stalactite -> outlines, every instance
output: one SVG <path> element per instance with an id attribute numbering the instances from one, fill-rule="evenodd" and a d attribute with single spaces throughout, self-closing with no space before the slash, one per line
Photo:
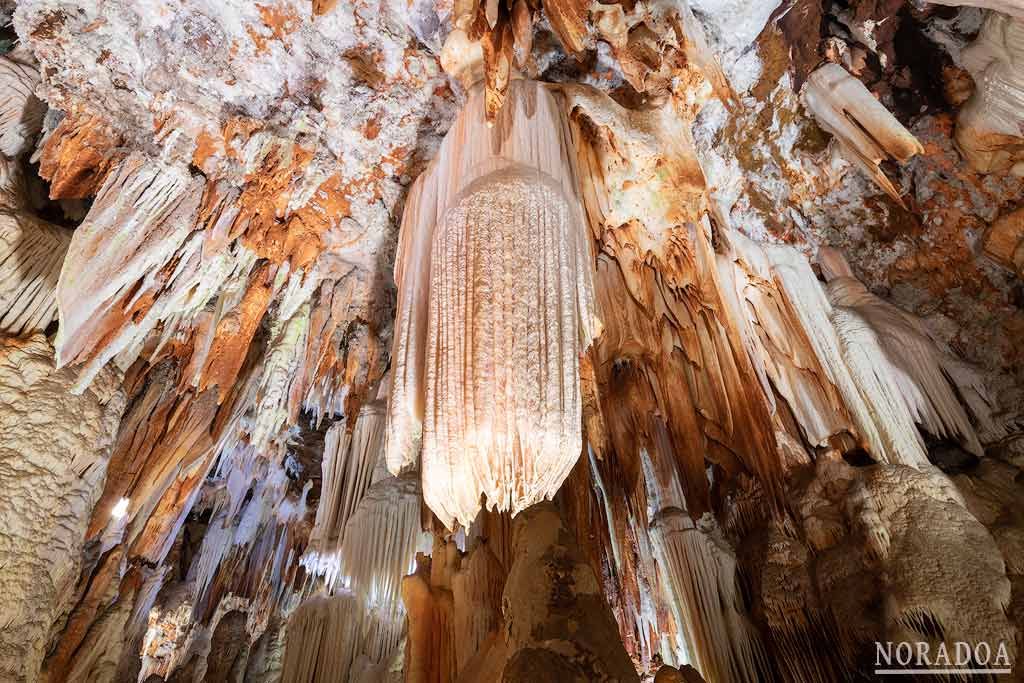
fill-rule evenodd
<path id="1" fill-rule="evenodd" d="M 85 636 L 76 655 L 71 660 L 69 669 L 59 672 L 48 669 L 49 681 L 68 681 L 124 680 L 126 673 L 121 668 L 124 648 L 131 642 L 131 638 L 126 638 L 126 632 L 133 614 L 133 606 L 140 597 L 138 593 L 142 587 L 142 572 L 133 568 L 127 571 L 119 583 L 114 584 L 112 593 L 105 596 L 109 606 Z"/>
<path id="2" fill-rule="evenodd" d="M 380 480 L 368 489 L 347 524 L 340 552 L 340 567 L 335 587 L 354 592 L 361 615 L 362 652 L 377 664 L 384 661 L 398 648 L 404 626 L 405 609 L 400 599 L 402 578 L 411 572 L 417 549 L 422 545 L 420 535 L 420 487 L 417 478 L 389 478 Z"/>
<path id="3" fill-rule="evenodd" d="M 380 379 L 386 366 L 386 350 L 376 325 L 369 323 L 392 313 L 383 313 L 381 304 L 375 299 L 375 285 L 380 286 L 379 282 L 367 279 L 351 269 L 337 278 L 325 277 L 315 298 L 310 317 L 310 330 L 301 374 L 305 388 L 301 406 L 318 418 L 325 415 L 358 412 L 360 401 L 367 398 L 368 392 Z"/>
<path id="4" fill-rule="evenodd" d="M 591 7 L 593 24 L 601 38 L 609 44 L 629 84 L 639 93 L 643 93 L 655 101 L 671 95 L 673 80 L 681 78 L 694 79 L 694 100 L 703 95 L 702 90 L 708 86 L 723 102 L 732 99 L 732 89 L 716 57 L 709 48 L 703 27 L 695 18 L 688 1 L 630 6 L 618 3 Z"/>
<path id="5" fill-rule="evenodd" d="M 745 469 L 757 475 L 776 501 L 780 495 L 779 468 L 767 397 L 749 388 L 760 384 L 736 322 L 730 319 L 718 278 L 707 217 L 706 188 L 686 124 L 668 108 L 639 112 L 626 110 L 602 94 L 582 87 L 566 88 L 566 107 L 570 114 L 583 195 L 591 229 L 601 245 L 596 287 L 606 331 L 595 346 L 599 385 L 607 385 L 614 377 L 614 368 L 636 363 L 647 376 L 660 413 L 665 416 L 690 508 L 696 515 L 710 509 L 705 457 L 732 475 Z M 643 425 L 645 406 L 604 405 L 605 421 L 611 424 L 613 411 L 637 412 L 635 421 Z"/>
<path id="6" fill-rule="evenodd" d="M 975 409 L 975 418 L 987 436 L 997 438 L 1001 431 L 991 418 L 991 400 L 979 377 L 950 354 L 939 347 L 931 337 L 921 321 L 872 294 L 856 278 L 840 276 L 829 281 L 829 295 L 834 305 L 845 309 L 847 324 L 856 330 L 859 317 L 861 335 L 865 324 L 872 330 L 882 354 L 878 354 L 870 347 L 864 350 L 869 356 L 869 362 L 876 364 L 875 374 L 888 384 L 889 399 L 879 404 L 893 406 L 892 394 L 898 394 L 913 420 L 935 436 L 960 439 L 966 449 L 980 456 L 984 450 L 962 402 Z M 856 342 L 847 336 L 846 341 L 849 346 L 855 346 Z"/>
<path id="7" fill-rule="evenodd" d="M 864 85 L 841 66 L 829 63 L 821 67 L 811 74 L 801 93 L 804 104 L 816 119 L 821 127 L 836 137 L 850 155 L 850 159 L 895 201 L 902 205 L 903 201 L 898 190 L 879 167 L 882 161 L 892 158 L 904 163 L 914 156 L 924 151 L 920 143 L 867 89 Z"/>
<path id="8" fill-rule="evenodd" d="M 50 182 L 50 199 L 83 199 L 96 195 L 115 168 L 124 158 L 123 139 L 104 118 L 101 114 L 87 111 L 78 111 L 64 117 L 41 141 L 33 159 L 39 161 L 40 175 Z"/>
<path id="9" fill-rule="evenodd" d="M 675 653 L 659 652 L 660 643 L 653 641 L 653 634 L 660 633 L 662 627 L 652 598 L 658 591 L 656 570 L 647 560 L 650 556 L 646 499 L 643 493 L 643 477 L 634 469 L 646 443 L 633 444 L 615 440 L 615 457 L 597 461 L 592 455 L 588 458 L 593 504 L 600 507 L 598 518 L 604 527 L 598 543 L 603 553 L 595 572 L 604 577 L 603 588 L 618 624 L 623 645 L 639 670 L 647 670 L 657 654 L 664 660 L 675 661 Z M 638 437 L 646 430 L 637 429 Z"/>
<path id="10" fill-rule="evenodd" d="M 1014 17 L 995 11 L 988 11 L 976 41 L 962 53 L 963 64 L 974 78 L 977 87 L 974 93 L 961 110 L 957 122 L 956 141 L 969 163 L 978 171 L 984 173 L 1009 172 L 1024 178 L 1024 154 L 1020 151 L 1024 143 L 1024 115 L 1024 78 L 1020 64 L 1024 57 L 1024 8 L 1017 7 Z"/>
<path id="11" fill-rule="evenodd" d="M 654 558 L 663 573 L 667 604 L 677 612 L 690 654 L 697 668 L 709 681 L 743 681 L 760 680 L 769 675 L 769 665 L 760 636 L 749 619 L 740 591 L 736 556 L 715 537 L 716 528 L 704 528 L 689 517 L 682 505 L 682 492 L 674 473 L 659 476 L 647 455 L 643 457 L 646 480 L 652 507 L 651 535 Z"/>
<path id="12" fill-rule="evenodd" d="M 61 364 L 91 360 L 86 377 L 94 373 L 116 354 L 135 345 L 155 326 L 162 307 L 154 315 L 153 304 L 157 294 L 188 260 L 174 267 L 172 257 L 192 231 L 201 196 L 201 183 L 179 169 L 149 165 L 138 155 L 127 160 L 112 173 L 101 189 L 85 222 L 75 232 L 56 288 L 60 313 L 60 327 L 56 344 Z M 184 297 L 193 297 L 193 292 L 181 292 Z M 193 306 L 205 305 L 204 301 L 194 301 Z"/>
<path id="13" fill-rule="evenodd" d="M 831 317 L 839 339 L 845 363 L 854 379 L 865 406 L 876 426 L 880 438 L 885 445 L 887 462 L 897 462 L 918 467 L 927 464 L 925 444 L 905 403 L 894 377 L 895 369 L 888 363 L 874 331 L 857 315 L 841 307 L 835 307 Z"/>
<path id="14" fill-rule="evenodd" d="M 421 442 L 424 499 L 445 524 L 473 522 L 483 493 L 488 507 L 516 512 L 555 493 L 579 455 L 582 406 L 578 359 L 598 330 L 593 312 L 590 258 L 555 99 L 538 83 L 515 81 L 495 127 L 487 130 L 483 116 L 483 93 L 474 90 L 428 171 L 417 182 L 407 202 L 395 272 L 400 291 L 393 358 L 395 367 L 389 417 L 387 463 L 393 473 L 414 465 Z"/>
<path id="15" fill-rule="evenodd" d="M 923 453 L 907 440 L 905 432 L 879 433 L 885 430 L 885 416 L 881 414 L 866 401 L 846 359 L 840 339 L 832 322 L 833 309 L 823 288 L 814 274 L 806 258 L 794 250 L 786 248 L 769 249 L 775 275 L 790 304 L 805 330 L 820 362 L 841 394 L 849 413 L 853 419 L 862 443 L 873 456 L 884 462 L 920 463 Z"/>
<path id="16" fill-rule="evenodd" d="M 869 0 L 601 0 L 321 0 L 273 3 L 179 1 L 159 13 L 133 0 L 15 0 L 16 46 L 0 59 L 0 234 L 0 460 L 0 551 L 0 588 L 12 595 L 0 612 L 0 675 L 27 680 L 195 680 L 236 677 L 293 681 L 649 680 L 662 662 L 698 666 L 709 680 L 835 681 L 862 677 L 862 650 L 883 638 L 1013 639 L 1021 611 L 1018 511 L 999 497 L 1015 487 L 1022 359 L 1013 343 L 1021 324 L 1014 276 L 977 259 L 982 248 L 998 266 L 1021 272 L 1019 69 L 1021 0 L 966 0 L 987 13 Z M 39 222 L 66 207 L 89 207 L 74 232 Z M 1000 496 L 978 483 L 977 471 L 999 462 Z M 865 284 L 823 246 L 844 244 Z M 218 661 L 217 650 L 248 651 L 253 664 Z M 864 170 L 901 208 L 835 155 Z M 118 429 L 119 384 L 130 399 Z M 57 319 L 56 358 L 44 338 Z M 962 347 L 980 370 L 953 358 Z M 663 668 L 655 681 L 686 675 Z"/>
<path id="17" fill-rule="evenodd" d="M 372 669 L 386 664 L 399 648 L 405 627 L 405 608 L 400 597 L 402 578 L 411 571 L 417 549 L 421 547 L 419 478 L 382 477 L 371 483 L 372 464 L 380 459 L 383 418 L 380 406 L 366 406 L 350 438 L 342 423 L 328 431 L 327 446 L 333 450 L 330 463 L 325 460 L 324 490 L 317 515 L 316 530 L 311 537 L 311 551 L 302 561 L 314 574 L 323 574 L 330 596 L 315 596 L 302 605 L 290 621 L 285 680 L 306 681 L 355 680 L 355 666 Z M 309 610 L 327 610 L 328 627 L 323 636 L 303 635 L 298 629 L 314 628 L 305 624 Z M 305 637 L 323 638 L 326 650 L 317 655 Z M 319 669 L 292 659 L 292 652 L 301 652 L 300 658 L 322 661 Z"/>
<path id="18" fill-rule="evenodd" d="M 282 683 L 311 683 L 317 681 L 349 681 L 349 670 L 355 658 L 359 635 L 360 622 L 352 616 L 359 610 L 358 599 L 352 595 L 315 596 L 305 601 L 289 618 L 287 630 L 287 642 L 281 678 Z"/>
<path id="19" fill-rule="evenodd" d="M 363 406 L 350 432 L 346 422 L 336 423 L 326 432 L 322 465 L 321 495 L 313 529 L 310 535 L 308 548 L 302 561 L 310 573 L 323 576 L 327 585 L 334 585 L 341 567 L 341 550 L 347 527 L 360 502 L 374 481 L 375 468 L 382 458 L 386 417 L 383 402 L 372 402 Z"/>
<path id="20" fill-rule="evenodd" d="M 810 338 L 814 333 L 806 330 L 784 288 L 777 282 L 771 255 L 772 247 L 764 248 L 738 233 L 729 233 L 729 241 L 735 252 L 729 256 L 718 256 L 719 272 L 725 284 L 724 295 L 730 306 L 732 315 L 739 321 L 756 367 L 763 373 L 761 382 L 767 396 L 773 396 L 777 392 L 786 403 L 801 428 L 803 438 L 813 446 L 826 446 L 832 437 L 844 433 L 856 434 L 839 391 L 834 384 L 827 369 L 818 358 L 815 347 Z"/>
<path id="21" fill-rule="evenodd" d="M 302 304 L 289 317 L 286 312 L 275 317 L 271 337 L 271 347 L 267 354 L 255 408 L 256 422 L 252 431 L 252 441 L 258 447 L 267 447 L 272 439 L 280 433 L 287 424 L 297 421 L 298 398 L 302 389 L 300 369 L 307 341 L 310 313 L 309 304 Z"/>

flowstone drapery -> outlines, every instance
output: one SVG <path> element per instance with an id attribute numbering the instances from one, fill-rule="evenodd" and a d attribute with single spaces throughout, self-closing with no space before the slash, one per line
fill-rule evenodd
<path id="1" fill-rule="evenodd" d="M 553 496 L 581 454 L 582 396 L 578 363 L 600 327 L 595 316 L 592 277 L 593 262 L 558 103 L 552 93 L 538 82 L 516 80 L 509 88 L 509 96 L 492 127 L 484 119 L 484 91 L 476 85 L 432 164 L 411 189 L 404 216 L 396 272 L 399 295 L 394 352 L 393 386 L 389 409 L 387 463 L 394 474 L 420 464 L 425 502 L 445 524 L 472 524 L 484 496 L 487 508 L 517 512 Z"/>

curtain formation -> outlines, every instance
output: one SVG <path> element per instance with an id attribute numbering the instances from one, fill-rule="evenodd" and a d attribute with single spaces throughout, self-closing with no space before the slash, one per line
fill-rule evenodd
<path id="1" fill-rule="evenodd" d="M 25 44 L 0 57 L 0 508 L 11 527 L 0 540 L 0 586 L 13 592 L 0 637 L 0 675 L 22 680 L 255 680 L 444 683 L 491 680 L 620 680 L 698 675 L 709 681 L 842 681 L 861 675 L 870 645 L 882 637 L 948 642 L 981 638 L 1014 646 L 1020 614 L 1019 415 L 1002 403 L 1016 388 L 962 360 L 964 339 L 945 310 L 927 321 L 894 304 L 865 264 L 897 259 L 888 272 L 927 273 L 930 294 L 987 311 L 1024 267 L 1024 210 L 1017 206 L 1021 173 L 1021 13 L 1010 0 L 948 14 L 918 7 L 879 22 L 866 3 L 800 3 L 757 19 L 758 45 L 742 38 L 753 12 L 712 4 L 520 0 L 347 7 L 344 3 L 226 4 L 192 11 L 132 14 L 130 0 L 111 0 L 105 18 L 22 0 L 14 19 Z M 121 50 L 152 39 L 185 55 L 231 44 L 202 68 L 145 71 Z M 895 41 L 896 23 L 916 41 L 949 49 L 941 94 Z M 970 232 L 968 258 L 987 256 L 985 282 L 967 279 L 934 231 L 945 224 Z M 62 82 L 87 63 L 78 97 L 102 92 L 122 121 L 74 101 Z M 858 243 L 889 244 L 853 266 L 824 242 Z M 67 50 L 105 40 L 84 62 Z M 368 30 L 379 51 L 345 38 Z M 255 99 L 233 98 L 258 83 L 266 87 Z M 15 564 L 50 580 L 29 582 Z M 959 101 L 936 114 L 939 96 Z M 927 254 L 910 244 L 928 234 Z"/>

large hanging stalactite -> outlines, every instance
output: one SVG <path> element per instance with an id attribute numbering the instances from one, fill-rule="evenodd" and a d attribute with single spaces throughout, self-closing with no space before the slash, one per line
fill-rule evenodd
<path id="1" fill-rule="evenodd" d="M 556 102 L 543 85 L 517 80 L 495 126 L 488 130 L 482 117 L 483 92 L 474 90 L 434 162 L 416 184 L 407 203 L 396 270 L 399 293 L 387 458 L 392 473 L 415 465 L 421 447 L 425 501 L 447 525 L 457 521 L 468 527 L 477 514 L 482 494 L 489 508 L 516 512 L 554 495 L 579 455 L 582 398 L 579 383 L 579 357 L 599 329 L 593 309 L 591 260 Z"/>

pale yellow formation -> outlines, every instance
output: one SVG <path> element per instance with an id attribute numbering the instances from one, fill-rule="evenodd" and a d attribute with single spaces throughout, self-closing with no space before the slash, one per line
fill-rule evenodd
<path id="1" fill-rule="evenodd" d="M 57 318 L 57 304 L 55 292 L 63 258 L 71 238 L 71 232 L 37 219 L 18 211 L 10 211 L 0 208 L 0 333 L 20 335 L 43 330 Z"/>
<path id="2" fill-rule="evenodd" d="M 372 402 L 362 407 L 353 427 L 350 431 L 346 422 L 340 422 L 328 429 L 325 438 L 322 466 L 321 494 L 314 525 L 303 563 L 312 574 L 324 576 L 328 586 L 335 583 L 340 564 L 339 555 L 348 523 L 363 497 L 374 482 L 375 466 L 381 461 L 385 423 L 384 406 L 378 402 Z"/>
<path id="3" fill-rule="evenodd" d="M 38 67 L 27 62 L 32 58 L 22 51 L 16 51 L 0 57 L 0 153 L 10 157 L 15 157 L 29 150 L 36 134 L 40 131 L 47 104 L 36 98 L 33 92 L 40 79 Z"/>
<path id="4" fill-rule="evenodd" d="M 1024 9 L 1019 8 L 1015 17 L 994 11 L 988 12 L 977 38 L 962 54 L 963 64 L 974 78 L 976 89 L 959 114 L 955 138 L 958 146 L 969 163 L 977 170 L 984 173 L 1009 172 L 1024 178 L 1024 76 Z"/>
<path id="5" fill-rule="evenodd" d="M 415 467 L 421 447 L 424 500 L 444 523 L 470 525 L 479 509 L 481 493 L 488 507 L 515 513 L 554 494 L 578 458 L 581 448 L 582 400 L 579 383 L 579 357 L 593 339 L 597 326 L 593 302 L 592 259 L 564 138 L 562 118 L 555 97 L 541 84 L 516 80 L 493 128 L 485 126 L 483 90 L 475 88 L 433 163 L 412 188 L 405 212 L 395 274 L 399 295 L 393 356 L 394 377 L 389 412 L 387 463 L 392 473 Z"/>

